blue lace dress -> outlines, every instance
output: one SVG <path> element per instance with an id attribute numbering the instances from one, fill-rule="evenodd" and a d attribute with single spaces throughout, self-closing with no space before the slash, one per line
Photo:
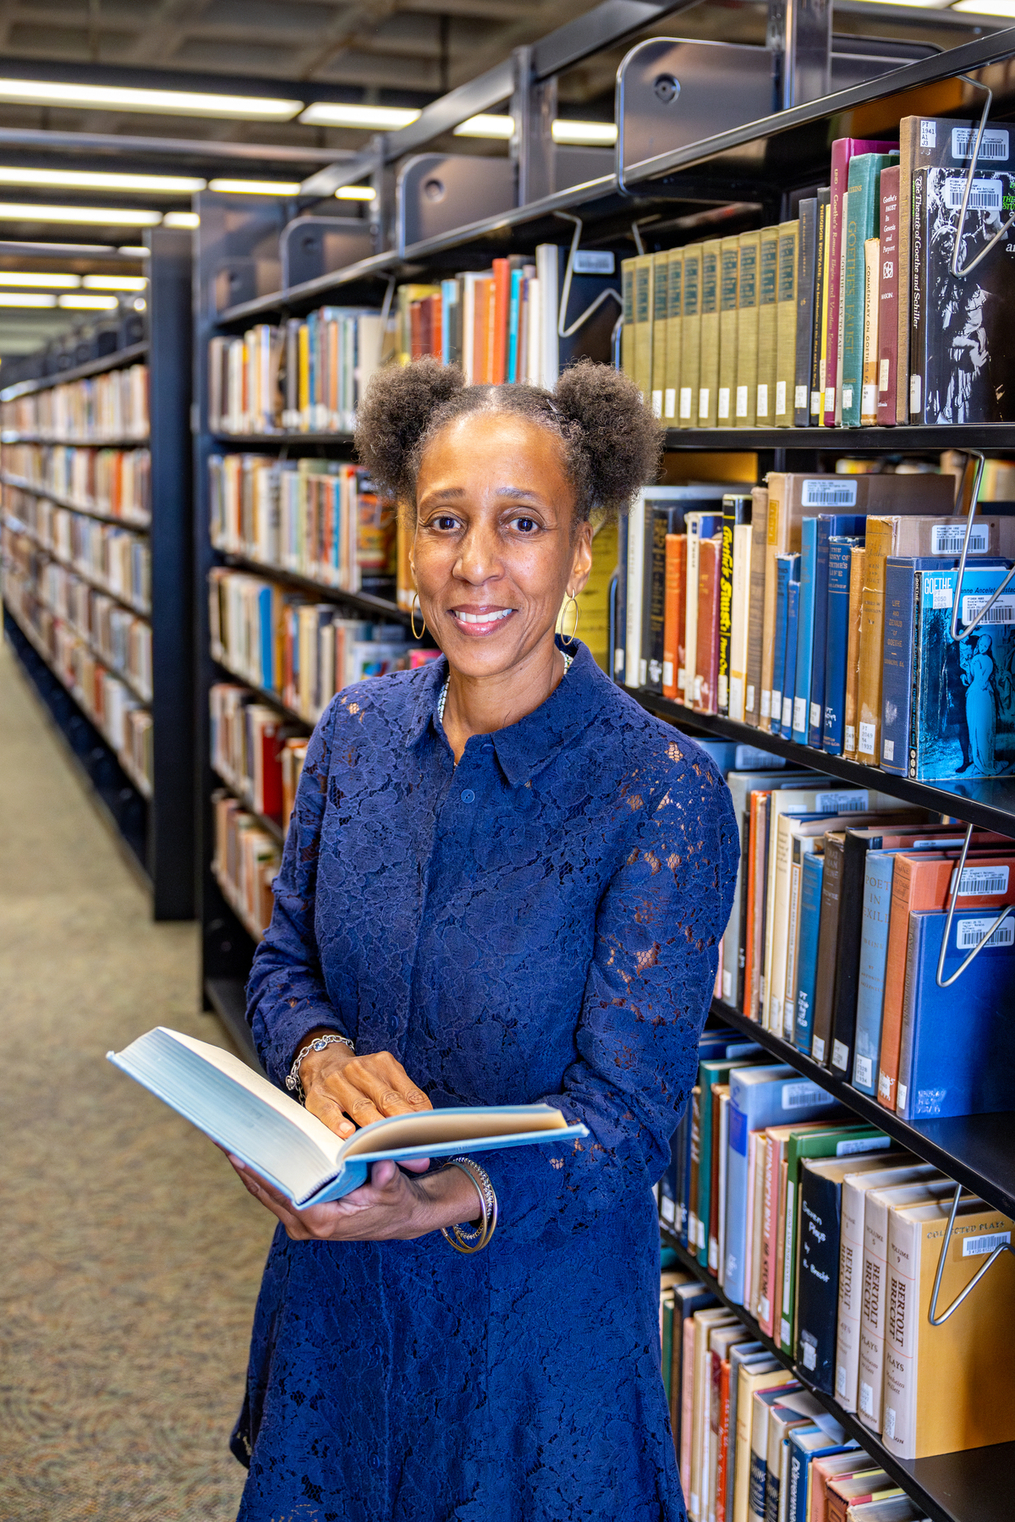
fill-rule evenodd
<path id="1" fill-rule="evenodd" d="M 232 1449 L 249 1468 L 240 1520 L 244 1522 L 682 1522 L 685 1517 L 660 1371 L 658 1230 L 652 1187 L 668 1163 L 670 1138 L 696 1076 L 695 1046 L 708 1006 L 739 853 L 729 793 L 709 757 L 671 727 L 647 714 L 602 674 L 582 645 L 568 674 L 542 707 L 502 732 L 470 738 L 458 768 L 435 715 L 445 662 L 346 688 L 328 708 L 311 741 L 275 892 L 274 918 L 252 966 L 248 1014 L 266 1072 L 280 1085 L 307 1030 L 322 1025 L 353 1037 L 361 1054 L 389 1049 L 438 1106 L 548 1101 L 590 1129 L 585 1142 L 500 1151 L 485 1158 L 500 1200 L 501 1222 L 489 1249 L 460 1256 L 436 1233 L 411 1242 L 293 1243 L 277 1229 L 257 1306 L 244 1405 Z"/>

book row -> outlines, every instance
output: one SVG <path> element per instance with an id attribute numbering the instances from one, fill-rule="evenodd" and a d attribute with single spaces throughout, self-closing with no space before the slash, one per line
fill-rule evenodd
<path id="1" fill-rule="evenodd" d="M 120 678 L 113 674 L 76 632 L 49 610 L 37 595 L 34 588 L 14 566 L 5 566 L 2 575 L 3 602 L 21 629 L 112 748 L 128 776 L 145 796 L 150 798 L 153 781 L 153 736 L 151 715 Z"/>
<path id="2" fill-rule="evenodd" d="M 1015 760 L 1015 708 L 1009 675 L 1015 662 L 1015 597 L 1004 592 L 1015 547 L 1015 518 L 981 515 L 970 530 L 968 564 L 959 587 L 959 556 L 966 538 L 966 519 L 951 514 L 951 475 L 806 475 L 772 472 L 766 486 L 729 492 L 717 503 L 715 486 L 646 488 L 621 532 L 614 667 L 618 679 L 674 699 L 700 712 L 717 713 L 816 749 L 920 780 L 999 775 Z"/>
<path id="3" fill-rule="evenodd" d="M 395 504 L 378 493 L 364 469 L 330 460 L 281 461 L 269 455 L 238 454 L 212 457 L 209 462 L 211 541 L 216 549 L 315 580 L 322 585 L 349 592 L 365 591 L 394 600 L 398 541 Z"/>
<path id="4" fill-rule="evenodd" d="M 317 605 L 262 578 L 214 567 L 208 578 L 212 656 L 233 674 L 269 692 L 313 725 L 337 691 L 366 677 L 408 667 L 410 655 L 403 626 L 341 618 L 332 604 Z"/>
<path id="5" fill-rule="evenodd" d="M 109 439 L 144 439 L 149 431 L 148 387 L 149 377 L 147 364 L 136 364 L 93 377 L 58 385 L 0 403 L 0 425 L 5 435 L 94 444 Z"/>
<path id="6" fill-rule="evenodd" d="M 984 1259 L 1011 1236 L 1012 1221 L 965 1191 L 960 1193 L 953 1232 L 944 1231 L 956 1196 L 956 1184 L 927 1163 L 897 1148 L 876 1127 L 858 1123 L 825 1092 L 740 1040 L 708 1032 L 702 1037 L 697 1085 L 673 1141 L 671 1165 L 658 1190 L 661 1220 L 732 1304 L 743 1309 L 812 1385 L 878 1435 L 893 1457 L 908 1459 L 1012 1440 L 1015 1422 L 1007 1392 L 1015 1379 L 1004 1356 L 1015 1344 L 1014 1264 L 968 1299 L 965 1313 L 932 1327 L 927 1314 L 940 1257 L 944 1259 L 938 1306 L 946 1309 L 974 1276 Z"/>
<path id="7" fill-rule="evenodd" d="M 621 361 L 659 418 L 675 426 L 860 426 L 1001 421 L 1012 419 L 1010 361 L 1005 340 L 1015 282 L 1005 229 L 992 241 L 1002 210 L 1010 202 L 1015 167 L 1008 128 L 997 128 L 997 141 L 981 148 L 976 174 L 968 185 L 974 123 L 910 116 L 901 121 L 899 143 L 840 138 L 832 143 L 830 184 L 799 200 L 796 218 L 772 226 L 623 261 L 624 318 Z"/>
<path id="8" fill-rule="evenodd" d="M 214 819 L 214 847 L 212 871 L 227 900 L 254 939 L 261 939 L 270 921 L 273 904 L 271 884 L 281 864 L 281 848 L 272 834 L 229 793 L 219 789 L 212 796 Z"/>
<path id="9" fill-rule="evenodd" d="M 35 546 L 52 559 L 142 615 L 150 615 L 150 549 L 146 538 L 111 526 L 89 517 L 56 507 L 46 499 L 5 487 L 3 491 L 3 524 L 8 532 Z"/>
<path id="10" fill-rule="evenodd" d="M 965 831 L 868 789 L 853 789 L 812 772 L 769 769 L 742 755 L 752 769 L 736 769 L 735 747 L 719 742 L 701 742 L 724 767 L 740 832 L 742 852 L 731 916 L 723 937 L 718 997 L 886 1108 L 909 1119 L 1003 1111 L 1015 1107 L 1015 1065 L 1004 1018 L 1006 984 L 1015 972 L 1015 917 L 998 919 L 1015 900 L 1015 855 L 1010 839 L 974 829 L 961 875 L 957 872 Z M 960 975 L 961 1000 L 938 982 L 948 980 L 982 941 L 982 949 Z"/>
<path id="11" fill-rule="evenodd" d="M 147 448 L 127 450 L 29 444 L 4 444 L 0 452 L 3 474 L 25 488 L 37 487 L 80 507 L 83 511 L 93 510 L 140 525 L 150 522 L 150 454 Z"/>

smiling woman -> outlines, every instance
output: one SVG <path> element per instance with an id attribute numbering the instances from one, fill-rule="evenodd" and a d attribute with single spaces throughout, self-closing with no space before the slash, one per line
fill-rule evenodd
<path id="1" fill-rule="evenodd" d="M 374 377 L 356 437 L 362 462 L 394 493 L 413 527 L 412 560 L 422 612 L 444 655 L 423 668 L 346 688 L 328 708 L 310 743 L 275 891 L 274 914 L 250 975 L 248 1019 L 267 1073 L 304 1091 L 306 1106 L 341 1136 L 379 1117 L 432 1107 L 547 1101 L 591 1133 L 572 1148 L 504 1149 L 487 1172 L 468 1157 L 426 1172 L 375 1163 L 369 1182 L 337 1202 L 297 1212 L 265 1182 L 235 1163 L 248 1190 L 280 1220 L 256 1312 L 247 1395 L 232 1447 L 249 1469 L 240 1522 L 338 1517 L 354 1522 L 631 1522 L 685 1522 L 661 1373 L 658 1328 L 659 1237 L 652 1187 L 668 1163 L 670 1138 L 695 1080 L 697 1037 L 708 1008 L 739 850 L 723 779 L 696 745 L 640 708 L 599 670 L 586 647 L 554 636 L 561 600 L 579 593 L 590 571 L 590 511 L 620 512 L 657 466 L 658 433 L 633 384 L 602 365 L 566 371 L 553 394 L 518 385 L 464 388 L 459 372 L 424 361 Z"/>

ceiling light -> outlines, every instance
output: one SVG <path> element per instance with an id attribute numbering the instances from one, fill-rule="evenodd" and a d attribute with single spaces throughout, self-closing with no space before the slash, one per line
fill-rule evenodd
<path id="1" fill-rule="evenodd" d="M 614 146 L 617 139 L 617 127 L 612 123 L 557 119 L 552 122 L 551 133 L 553 141 L 558 144 L 583 145 Z"/>
<path id="2" fill-rule="evenodd" d="M 60 308 L 82 310 L 112 310 L 118 306 L 118 300 L 116 296 L 108 296 L 79 292 L 62 295 L 58 298 Z"/>
<path id="3" fill-rule="evenodd" d="M 510 138 L 514 129 L 513 117 L 509 115 L 479 114 L 469 118 L 454 129 L 454 135 L 506 140 Z"/>
<path id="4" fill-rule="evenodd" d="M 0 308 L 53 308 L 56 304 L 56 296 L 39 292 L 14 292 L 0 291 Z"/>
<path id="5" fill-rule="evenodd" d="M 169 228 L 177 228 L 196 229 L 200 224 L 200 219 L 198 213 L 179 211 L 169 211 L 162 219 L 162 226 Z"/>
<path id="6" fill-rule="evenodd" d="M 0 78 L 0 101 L 69 108 L 277 121 L 290 121 L 303 107 L 304 102 L 264 97 L 204 93 Z"/>
<path id="7" fill-rule="evenodd" d="M 341 186 L 335 193 L 335 198 L 347 200 L 372 201 L 375 197 L 375 191 L 366 185 Z"/>
<path id="8" fill-rule="evenodd" d="M 171 176 L 94 171 L 60 170 L 42 168 L 0 165 L 0 183 L 78 189 L 95 189 L 128 192 L 190 195 L 205 188 L 205 179 L 190 176 Z"/>
<path id="9" fill-rule="evenodd" d="M 143 246 L 120 246 L 117 251 L 123 255 L 127 255 L 133 257 L 149 257 L 150 250 Z"/>
<path id="10" fill-rule="evenodd" d="M 43 205 L 28 203 L 10 203 L 0 202 L 0 221 L 89 223 L 102 225 L 155 226 L 163 220 L 162 214 L 157 211 L 116 207 L 98 207 Z"/>
<path id="11" fill-rule="evenodd" d="M 0 285 L 40 287 L 46 289 L 77 289 L 82 282 L 77 274 L 64 273 L 50 274 L 38 272 L 24 272 L 0 271 Z"/>
<path id="12" fill-rule="evenodd" d="M 146 277 L 136 276 L 118 276 L 95 274 L 86 274 L 81 282 L 84 288 L 89 290 L 120 291 L 142 291 L 146 289 L 148 283 Z"/>
<path id="13" fill-rule="evenodd" d="M 301 186 L 300 182 L 281 182 L 240 179 L 216 178 L 209 182 L 208 189 L 214 192 L 229 194 L 246 194 L 291 196 L 299 194 Z"/>
<path id="14" fill-rule="evenodd" d="M 298 117 L 301 123 L 309 125 L 366 128 L 378 130 L 398 130 L 417 120 L 421 114 L 420 110 L 346 103 L 314 102 Z"/>
<path id="15" fill-rule="evenodd" d="M 1015 0 L 961 0 L 949 8 L 955 11 L 988 15 L 1015 16 Z"/>

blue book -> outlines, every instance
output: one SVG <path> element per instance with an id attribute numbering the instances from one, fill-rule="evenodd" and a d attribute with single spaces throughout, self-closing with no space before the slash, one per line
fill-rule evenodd
<path id="1" fill-rule="evenodd" d="M 894 861 L 897 853 L 893 850 L 869 850 L 866 856 L 860 958 L 859 962 L 853 1086 L 862 1092 L 875 1097 L 878 1072 Z"/>
<path id="2" fill-rule="evenodd" d="M 796 657 L 798 640 L 800 581 L 791 576 L 787 588 L 786 645 L 784 688 L 782 698 L 781 732 L 784 739 L 792 738 L 792 722 L 795 692 Z"/>
<path id="3" fill-rule="evenodd" d="M 907 1120 L 1015 1110 L 1015 1043 L 1012 1039 L 1011 991 L 1015 974 L 1015 908 L 951 988 L 938 988 L 936 976 L 946 919 L 945 912 L 911 913 L 900 1051 L 897 1112 Z M 986 933 L 999 912 L 994 906 L 956 911 L 945 952 L 944 978 L 951 976 Z"/>
<path id="4" fill-rule="evenodd" d="M 258 620 L 260 640 L 260 660 L 262 676 L 261 685 L 268 690 L 275 691 L 275 678 L 273 657 L 274 645 L 274 628 L 272 588 L 266 585 L 261 588 L 258 594 Z"/>
<path id="5" fill-rule="evenodd" d="M 618 548 L 617 585 L 614 620 L 614 666 L 613 677 L 616 682 L 623 685 L 626 679 L 626 664 L 625 655 L 627 620 L 628 516 L 625 512 L 618 518 Z"/>
<path id="6" fill-rule="evenodd" d="M 846 1441 L 844 1431 L 830 1416 L 817 1422 L 789 1430 L 789 1460 L 787 1522 L 808 1522 L 810 1466 L 814 1458 L 823 1457 L 859 1447 L 855 1440 Z"/>
<path id="7" fill-rule="evenodd" d="M 814 602 L 817 541 L 817 518 L 804 517 L 801 526 L 801 547 L 796 645 L 795 678 L 793 684 L 793 702 L 791 712 L 791 739 L 800 744 L 807 745 L 809 732 L 809 708 L 812 662 L 814 651 Z M 788 691 L 791 684 L 787 679 L 785 686 Z"/>
<path id="8" fill-rule="evenodd" d="M 938 557 L 888 557 L 885 570 L 884 630 L 882 665 L 882 766 L 887 772 L 904 776 L 908 775 L 910 742 L 913 721 L 915 636 L 919 620 L 919 603 L 922 586 L 922 573 L 925 569 L 937 573 L 951 569 L 955 562 L 944 562 Z"/>
<path id="9" fill-rule="evenodd" d="M 776 611 L 774 633 L 774 647 L 771 719 L 772 733 L 781 735 L 782 694 L 784 685 L 786 644 L 786 620 L 788 601 L 788 582 L 797 557 L 791 554 L 776 555 Z"/>
<path id="10" fill-rule="evenodd" d="M 828 658 L 828 618 L 829 546 L 831 538 L 846 536 L 864 541 L 866 516 L 854 514 L 819 514 L 817 518 L 814 590 L 813 641 L 808 743 L 819 750 L 823 743 L 826 678 Z M 845 649 L 842 663 L 843 675 L 845 671 Z"/>
<path id="11" fill-rule="evenodd" d="M 518 379 L 519 331 L 523 275 L 521 269 L 513 269 L 511 272 L 508 319 L 507 354 L 507 381 L 514 384 Z"/>
<path id="12" fill-rule="evenodd" d="M 822 748 L 829 754 L 842 754 L 843 736 L 849 630 L 850 583 L 853 547 L 863 542 L 861 537 L 847 535 L 829 536 L 827 575 L 825 667 L 823 709 Z"/>
<path id="13" fill-rule="evenodd" d="M 810 852 L 804 858 L 802 867 L 798 989 L 793 1044 L 803 1052 L 810 1054 L 813 1023 L 824 857 Z"/>
<path id="14" fill-rule="evenodd" d="M 813 1120 L 836 1106 L 837 1101 L 817 1085 L 800 1077 L 786 1064 L 775 1064 L 731 1070 L 730 1078 L 729 1135 L 727 1159 L 725 1294 L 734 1305 L 743 1305 L 745 1286 L 745 1251 L 748 1207 L 747 1188 L 748 1137 L 750 1132 L 784 1122 L 788 1116 L 797 1121 Z"/>
<path id="15" fill-rule="evenodd" d="M 452 362 L 451 348 L 452 344 L 452 308 L 458 304 L 458 286 L 455 279 L 446 279 L 441 281 L 441 304 L 442 308 L 441 337 L 441 361 L 445 366 Z"/>

